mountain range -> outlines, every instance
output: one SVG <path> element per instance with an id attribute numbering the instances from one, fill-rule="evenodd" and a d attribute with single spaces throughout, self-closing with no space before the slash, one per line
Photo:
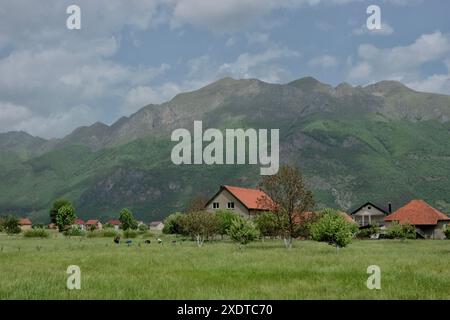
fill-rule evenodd
<path id="1" fill-rule="evenodd" d="M 89 126 L 79 127 L 64 138 L 47 140 L 21 132 L 0 133 L 0 215 L 11 214 L 30 217 L 35 221 L 48 222 L 48 208 L 55 198 L 68 198 L 74 202 L 79 217 L 108 219 L 117 216 L 121 208 L 129 207 L 137 218 L 147 221 L 160 219 L 175 211 L 182 210 L 193 196 L 200 194 L 210 197 L 223 184 L 253 187 L 260 180 L 259 165 L 183 166 L 173 165 L 170 158 L 171 150 L 176 143 L 170 140 L 171 132 L 178 128 L 192 129 L 194 120 L 202 120 L 204 128 L 231 128 L 280 129 L 280 162 L 298 166 L 305 176 L 308 185 L 314 192 L 317 208 L 331 206 L 348 212 L 369 200 L 385 208 L 390 201 L 395 208 L 414 198 L 424 199 L 444 212 L 450 212 L 450 96 L 415 91 L 396 81 L 384 81 L 370 85 L 354 87 L 345 83 L 332 87 L 309 76 L 286 84 L 272 84 L 253 79 L 224 78 L 196 91 L 179 94 L 170 101 L 157 105 L 148 105 L 128 117 L 123 117 L 110 126 L 99 122 Z"/>

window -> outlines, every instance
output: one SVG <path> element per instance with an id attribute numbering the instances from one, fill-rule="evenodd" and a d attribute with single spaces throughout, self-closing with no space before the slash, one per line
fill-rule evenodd
<path id="1" fill-rule="evenodd" d="M 235 207 L 234 202 L 228 202 L 228 209 L 234 209 Z"/>
<path id="2" fill-rule="evenodd" d="M 218 209 L 219 207 L 219 203 L 218 202 L 214 202 L 213 205 L 213 209 Z"/>

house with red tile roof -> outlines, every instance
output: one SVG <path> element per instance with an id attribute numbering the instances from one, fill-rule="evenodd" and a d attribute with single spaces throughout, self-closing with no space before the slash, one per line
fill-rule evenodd
<path id="1" fill-rule="evenodd" d="M 85 230 L 85 222 L 81 219 L 76 219 L 72 225 L 72 227 L 77 227 L 81 229 L 81 230 Z"/>
<path id="2" fill-rule="evenodd" d="M 359 224 L 360 229 L 371 225 L 378 226 L 383 226 L 385 223 L 384 219 L 391 211 L 391 206 L 389 203 L 389 210 L 387 211 L 380 207 L 370 202 L 367 202 L 358 208 L 353 211 L 350 215 L 354 221 Z"/>
<path id="3" fill-rule="evenodd" d="M 431 206 L 423 200 L 413 200 L 385 218 L 387 227 L 390 223 L 396 222 L 402 224 L 410 224 L 416 227 L 417 233 L 421 236 L 428 239 L 445 239 L 444 231 L 450 223 L 450 218 L 446 215 Z"/>
<path id="4" fill-rule="evenodd" d="M 117 219 L 112 219 L 114 220 L 109 220 L 107 223 L 107 225 L 114 226 L 112 227 L 116 230 L 119 230 L 121 225 L 123 224 Z"/>
<path id="5" fill-rule="evenodd" d="M 19 226 L 22 231 L 29 230 L 32 228 L 32 223 L 30 219 L 26 218 L 21 218 L 23 219 L 19 219 Z"/>
<path id="6" fill-rule="evenodd" d="M 93 219 L 89 219 L 85 224 L 85 226 L 87 230 L 93 230 L 91 229 L 95 227 L 95 229 L 101 230 L 102 228 L 102 224 L 99 220 Z"/>
<path id="7" fill-rule="evenodd" d="M 261 190 L 237 187 L 224 185 L 220 187 L 219 191 L 206 203 L 205 208 L 211 212 L 219 210 L 232 210 L 241 215 L 247 217 L 251 217 L 256 215 L 261 212 L 267 211 L 270 209 L 268 204 L 263 203 L 266 201 L 260 201 L 263 199 L 267 199 L 267 201 L 271 201 L 268 195 Z"/>

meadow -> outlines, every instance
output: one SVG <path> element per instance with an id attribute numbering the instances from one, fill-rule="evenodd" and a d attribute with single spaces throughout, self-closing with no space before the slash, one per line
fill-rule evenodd
<path id="1" fill-rule="evenodd" d="M 270 240 L 255 242 L 241 249 L 236 244 L 226 241 L 209 242 L 199 249 L 192 241 L 179 241 L 175 244 L 171 243 L 171 237 L 166 237 L 162 246 L 152 238 L 150 244 L 145 244 L 144 239 L 136 238 L 129 247 L 124 243 L 117 245 L 109 238 L 65 238 L 59 235 L 53 235 L 47 239 L 29 239 L 18 236 L 0 235 L 0 299 L 391 299 L 450 299 L 450 241 L 390 240 L 356 240 L 348 247 L 337 251 L 327 244 L 310 241 L 295 241 L 292 250 L 286 250 L 280 240 Z M 66 270 L 69 265 L 78 265 L 81 270 L 81 290 L 67 290 L 66 285 L 67 277 Z M 367 269 L 371 265 L 378 265 L 381 269 L 381 290 L 370 290 L 366 287 Z"/>

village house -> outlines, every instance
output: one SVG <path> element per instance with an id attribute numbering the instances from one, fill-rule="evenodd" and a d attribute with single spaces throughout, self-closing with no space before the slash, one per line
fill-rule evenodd
<path id="1" fill-rule="evenodd" d="M 109 221 L 108 220 L 107 224 L 113 226 L 114 230 L 118 231 L 119 230 L 122 223 L 121 224 L 120 220 L 114 219 Z"/>
<path id="2" fill-rule="evenodd" d="M 350 214 L 351 218 L 361 227 L 365 227 L 370 225 L 377 226 L 383 226 L 385 223 L 385 218 L 391 211 L 391 204 L 389 204 L 389 212 L 386 211 L 370 202 L 369 201 L 355 210 Z"/>
<path id="3" fill-rule="evenodd" d="M 444 231 L 450 223 L 450 219 L 448 216 L 434 208 L 422 200 L 413 200 L 385 218 L 386 227 L 395 222 L 402 224 L 410 224 L 416 227 L 416 231 L 419 237 L 427 239 L 445 239 Z"/>
<path id="4" fill-rule="evenodd" d="M 30 219 L 26 218 L 21 218 L 23 219 L 19 219 L 19 226 L 22 231 L 29 230 L 32 228 L 32 223 Z"/>
<path id="5" fill-rule="evenodd" d="M 149 229 L 153 231 L 162 231 L 164 227 L 164 223 L 161 221 L 154 221 L 149 224 Z"/>
<path id="6" fill-rule="evenodd" d="M 89 219 L 85 224 L 85 225 L 86 230 L 92 230 L 92 229 L 94 225 L 95 229 L 101 230 L 102 228 L 102 224 L 99 220 L 93 219 Z"/>
<path id="7" fill-rule="evenodd" d="M 230 186 L 221 186 L 219 190 L 205 205 L 206 210 L 212 212 L 219 210 L 232 210 L 244 217 L 253 217 L 259 213 L 269 210 L 269 207 L 261 202 L 261 198 L 270 199 L 262 190 L 245 188 Z"/>
<path id="8" fill-rule="evenodd" d="M 72 225 L 72 227 L 77 227 L 81 229 L 81 230 L 85 230 L 86 229 L 85 227 L 85 223 L 84 221 L 80 219 L 76 219 Z"/>

